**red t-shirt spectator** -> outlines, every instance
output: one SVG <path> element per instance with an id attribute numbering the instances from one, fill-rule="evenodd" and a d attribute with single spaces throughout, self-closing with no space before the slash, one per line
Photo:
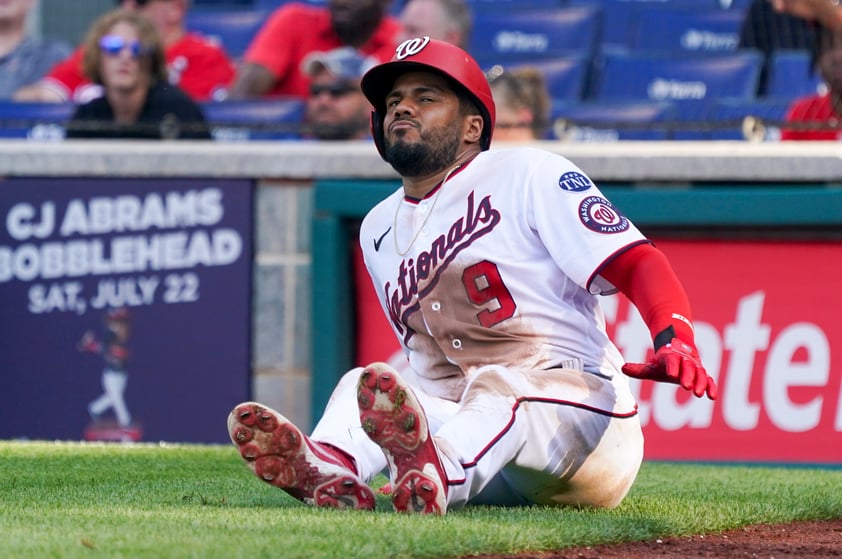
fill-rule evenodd
<path id="1" fill-rule="evenodd" d="M 186 33 L 182 38 L 166 47 L 165 52 L 170 82 L 178 86 L 196 101 L 203 101 L 222 98 L 235 75 L 235 66 L 228 56 L 219 46 L 196 34 Z M 40 82 L 62 97 L 64 101 L 83 103 L 101 95 L 101 87 L 90 82 L 83 74 L 82 63 L 84 52 L 83 47 L 78 47 L 67 59 L 55 65 Z"/>
<path id="2" fill-rule="evenodd" d="M 841 117 L 833 109 L 830 94 L 803 97 L 795 100 L 789 109 L 785 121 L 805 123 L 803 122 L 824 123 L 830 125 L 838 125 Z M 784 124 L 781 131 L 781 140 L 813 140 L 836 141 L 840 139 L 840 130 L 826 130 L 790 129 Z"/>
<path id="3" fill-rule="evenodd" d="M 329 10 L 322 8 L 293 3 L 281 7 L 274 11 L 252 41 L 243 57 L 243 62 L 260 64 L 277 77 L 275 85 L 267 92 L 267 96 L 290 96 L 307 98 L 310 80 L 300 69 L 303 58 L 315 51 L 328 51 L 345 46 L 333 30 Z M 362 53 L 376 58 L 384 62 L 390 60 L 394 54 L 396 46 L 396 36 L 400 29 L 399 21 L 390 16 L 385 16 L 370 39 L 357 49 Z"/>

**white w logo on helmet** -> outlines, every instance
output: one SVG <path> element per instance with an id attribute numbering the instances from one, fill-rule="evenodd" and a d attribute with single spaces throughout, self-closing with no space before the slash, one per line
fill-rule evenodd
<path id="1" fill-rule="evenodd" d="M 420 37 L 406 40 L 397 47 L 395 56 L 397 60 L 402 60 L 409 56 L 417 54 L 429 43 L 430 39 L 427 35 L 423 37 Z"/>

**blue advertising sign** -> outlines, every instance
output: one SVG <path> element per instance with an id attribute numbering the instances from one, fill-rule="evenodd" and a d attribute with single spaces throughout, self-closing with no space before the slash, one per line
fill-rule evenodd
<path id="1" fill-rule="evenodd" d="M 249 344 L 253 182 L 246 180 L 179 179 L 11 178 L 0 183 L 0 438 L 151 441 L 214 443 L 227 441 L 226 416 L 235 404 L 248 398 L 250 372 Z"/>

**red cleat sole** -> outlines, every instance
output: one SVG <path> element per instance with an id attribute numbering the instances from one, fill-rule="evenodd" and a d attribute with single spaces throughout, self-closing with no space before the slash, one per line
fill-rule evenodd
<path id="1" fill-rule="evenodd" d="M 236 407 L 228 416 L 228 430 L 231 440 L 238 449 L 247 467 L 261 480 L 285 491 L 297 499 L 310 505 L 346 509 L 372 510 L 375 505 L 375 494 L 338 456 L 338 452 L 330 448 L 310 440 L 295 425 L 273 410 L 252 402 L 247 402 Z"/>
<path id="2" fill-rule="evenodd" d="M 371 440 L 382 448 L 389 464 L 393 507 L 400 512 L 431 514 L 444 514 L 446 510 L 446 477 L 422 407 L 411 389 L 391 366 L 382 363 L 370 364 L 361 374 L 357 394 L 361 425 Z"/>

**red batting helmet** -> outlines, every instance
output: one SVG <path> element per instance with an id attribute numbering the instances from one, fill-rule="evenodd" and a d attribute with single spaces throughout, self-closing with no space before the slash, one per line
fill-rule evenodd
<path id="1" fill-rule="evenodd" d="M 468 53 L 452 44 L 424 36 L 405 41 L 397 47 L 394 57 L 389 61 L 373 67 L 362 77 L 361 84 L 362 91 L 374 108 L 371 121 L 371 130 L 376 147 L 382 156 L 384 152 L 384 141 L 383 124 L 386 113 L 385 101 L 399 75 L 412 71 L 434 71 L 442 74 L 459 84 L 473 100 L 479 110 L 484 122 L 480 145 L 482 150 L 489 150 L 495 119 L 495 106 L 486 76 L 477 63 Z"/>

